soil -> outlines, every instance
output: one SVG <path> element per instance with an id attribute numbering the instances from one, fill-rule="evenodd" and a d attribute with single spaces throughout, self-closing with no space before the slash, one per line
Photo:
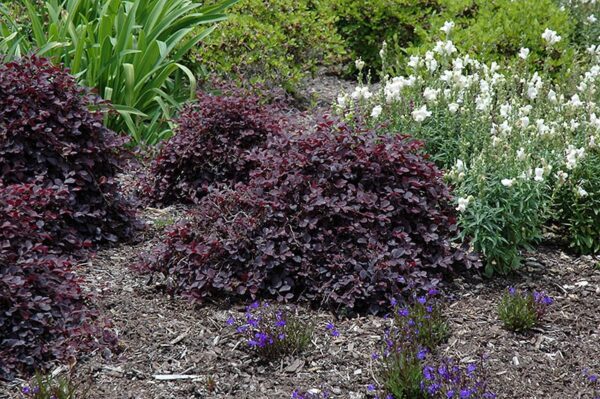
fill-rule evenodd
<path id="1" fill-rule="evenodd" d="M 339 320 L 330 312 L 300 307 L 300 316 L 317 327 L 312 345 L 306 352 L 274 364 L 261 364 L 225 321 L 230 315 L 243 311 L 243 306 L 206 305 L 198 307 L 181 298 L 164 294 L 166 281 L 138 273 L 131 267 L 160 237 L 165 227 L 182 216 L 184 209 L 145 209 L 143 217 L 150 227 L 141 243 L 102 250 L 81 269 L 86 278 L 86 288 L 95 294 L 97 306 L 113 323 L 120 340 L 121 353 L 102 352 L 90 354 L 74 366 L 74 380 L 89 387 L 83 398 L 146 399 L 234 398 L 277 399 L 289 398 L 294 389 L 326 389 L 336 398 L 368 398 L 367 385 L 375 382 L 371 353 L 378 350 L 387 321 L 380 317 L 368 316 Z M 526 255 L 526 266 L 512 277 L 488 279 L 475 275 L 458 277 L 443 289 L 452 299 L 445 310 L 451 331 L 448 340 L 437 352 L 468 362 L 487 354 L 490 388 L 501 398 L 594 398 L 594 393 L 581 374 L 585 367 L 600 372 L 600 271 L 595 265 L 597 261 L 590 256 L 574 257 L 548 245 Z M 529 332 L 520 334 L 505 330 L 497 317 L 497 305 L 507 286 L 545 291 L 556 300 L 539 325 Z M 22 380 L 0 386 L 0 398 L 18 398 Z M 334 338 L 324 329 L 327 322 L 334 322 L 341 334 Z M 65 366 L 55 369 L 56 374 L 65 374 Z M 181 380 L 163 380 L 177 375 L 183 375 Z"/>

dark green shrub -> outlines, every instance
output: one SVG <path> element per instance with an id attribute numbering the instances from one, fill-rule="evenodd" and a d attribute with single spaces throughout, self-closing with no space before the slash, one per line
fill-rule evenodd
<path id="1" fill-rule="evenodd" d="M 331 8 L 336 17 L 336 24 L 339 32 L 345 40 L 347 48 L 351 51 L 351 55 L 356 58 L 361 57 L 366 63 L 369 70 L 379 70 L 381 63 L 379 53 L 383 40 L 391 44 L 390 48 L 418 46 L 427 38 L 430 27 L 429 19 L 433 13 L 439 11 L 438 0 L 340 0 L 329 2 Z M 355 67 L 351 66 L 350 70 Z"/>
<path id="2" fill-rule="evenodd" d="M 433 19 L 429 39 L 430 44 L 439 38 L 445 39 L 445 34 L 439 30 L 445 21 L 453 20 L 457 24 L 450 36 L 459 49 L 474 54 L 483 62 L 505 61 L 516 57 L 522 47 L 530 49 L 529 61 L 536 63 L 549 63 L 548 67 L 560 67 L 571 63 L 572 51 L 568 51 L 572 29 L 568 14 L 560 10 L 553 0 L 522 0 L 518 1 L 504 0 L 442 0 L 443 11 Z M 562 37 L 561 41 L 548 50 L 541 36 L 546 28 L 554 30 Z"/>
<path id="3" fill-rule="evenodd" d="M 244 0 L 232 10 L 233 15 L 216 30 L 197 51 L 196 56 L 200 64 L 209 70 L 229 76 L 241 74 L 253 81 L 282 84 L 290 90 L 308 73 L 314 72 L 319 65 L 331 66 L 338 63 L 343 52 L 342 40 L 336 32 L 332 14 L 317 0 Z"/>

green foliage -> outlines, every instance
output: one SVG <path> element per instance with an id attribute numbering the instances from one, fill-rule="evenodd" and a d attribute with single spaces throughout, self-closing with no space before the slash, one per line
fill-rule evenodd
<path id="1" fill-rule="evenodd" d="M 336 24 L 339 32 L 344 39 L 349 50 L 354 58 L 362 57 L 370 71 L 380 70 L 381 60 L 379 53 L 383 41 L 387 41 L 390 47 L 394 49 L 420 45 L 427 37 L 430 27 L 429 18 L 434 12 L 439 11 L 438 0 L 340 0 L 327 2 L 336 18 Z"/>
<path id="2" fill-rule="evenodd" d="M 381 379 L 384 391 L 392 394 L 394 398 L 403 399 L 417 399 L 426 398 L 425 393 L 421 389 L 420 385 L 423 378 L 422 365 L 419 359 L 416 357 L 414 352 L 400 350 L 392 353 L 382 362 L 382 366 L 378 376 Z"/>
<path id="3" fill-rule="evenodd" d="M 502 176 L 514 176 L 521 173 L 518 164 L 508 165 L 492 155 L 483 153 L 479 158 L 474 159 L 471 169 L 459 186 L 456 193 L 460 197 L 469 199 L 468 207 L 460 215 L 461 236 L 463 240 L 470 240 L 476 252 L 481 253 L 485 259 L 485 273 L 489 276 L 495 273 L 507 274 L 519 268 L 521 259 L 521 250 L 531 250 L 533 245 L 541 238 L 544 224 L 548 218 L 550 201 L 545 183 L 523 178 L 514 179 L 511 186 L 507 187 L 502 184 Z"/>
<path id="4" fill-rule="evenodd" d="M 253 82 L 265 82 L 282 85 L 292 91 L 301 78 L 316 71 L 317 66 L 331 66 L 339 62 L 344 52 L 341 38 L 336 32 L 332 14 L 320 4 L 325 1 L 315 0 L 245 0 L 232 9 L 232 14 L 228 21 L 223 23 L 196 51 L 196 57 L 202 66 L 206 65 L 207 69 L 230 77 L 242 74 Z"/>
<path id="5" fill-rule="evenodd" d="M 589 153 L 571 173 L 570 177 L 560 187 L 556 196 L 556 217 L 567 230 L 570 238 L 570 246 L 579 253 L 586 254 L 596 253 L 600 251 L 600 152 L 594 147 L 595 152 Z"/>
<path id="6" fill-rule="evenodd" d="M 214 26 L 198 31 L 198 25 L 212 24 L 225 19 L 223 11 L 238 0 L 226 0 L 209 7 L 187 0 L 106 0 L 102 1 L 84 0 L 51 0 L 40 6 L 29 0 L 24 0 L 26 15 L 31 27 L 31 34 L 14 20 L 6 7 L 0 9 L 5 18 L 5 22 L 0 22 L 0 52 L 7 54 L 8 59 L 17 57 L 33 51 L 42 56 L 50 57 L 56 62 L 64 63 L 84 86 L 94 87 L 103 98 L 112 102 L 119 117 L 107 116 L 107 126 L 116 131 L 127 130 L 136 142 L 155 143 L 171 134 L 170 119 L 182 100 L 194 95 L 196 82 L 192 72 L 180 62 L 186 53 L 213 30 Z M 180 86 L 188 86 L 188 93 L 182 92 Z"/>
<path id="7" fill-rule="evenodd" d="M 448 337 L 448 327 L 442 313 L 442 307 L 436 296 L 438 290 L 430 290 L 426 296 L 416 297 L 413 303 L 406 307 L 399 305 L 394 305 L 392 326 L 385 331 L 384 342 L 381 357 L 377 354 L 375 358 L 380 360 L 377 370 L 377 379 L 381 382 L 384 394 L 391 394 L 396 398 L 416 399 L 428 397 L 421 389 L 421 382 L 423 378 L 423 366 L 422 362 L 428 352 L 434 349 Z"/>
<path id="8" fill-rule="evenodd" d="M 557 4 L 565 8 L 573 26 L 573 42 L 582 47 L 586 47 L 592 45 L 597 44 L 600 36 L 600 2 L 596 1 L 566 0 L 555 0 Z"/>
<path id="9" fill-rule="evenodd" d="M 560 10 L 553 0 L 494 0 L 443 0 L 442 11 L 431 20 L 431 33 L 426 46 L 439 39 L 446 39 L 445 34 L 439 30 L 446 21 L 454 21 L 456 26 L 450 36 L 457 47 L 465 53 L 476 55 L 478 59 L 484 62 L 496 61 L 501 62 L 516 58 L 521 48 L 527 48 L 531 51 L 527 61 L 534 65 L 545 64 L 548 71 L 554 71 L 571 64 L 573 60 L 573 50 L 569 45 L 572 32 L 572 25 L 567 13 Z M 550 49 L 546 46 L 541 36 L 546 28 L 551 28 L 561 36 L 562 40 Z"/>
<path id="10" fill-rule="evenodd" d="M 50 375 L 44 375 L 37 373 L 29 386 L 25 386 L 21 391 L 23 397 L 33 399 L 74 399 L 85 398 L 90 388 L 79 384 L 74 384 L 70 376 L 61 376 L 57 378 Z"/>
<path id="11" fill-rule="evenodd" d="M 498 316 L 506 328 L 512 331 L 519 332 L 525 331 L 535 326 L 545 313 L 548 306 L 552 304 L 553 300 L 543 293 L 537 292 L 521 292 L 511 287 L 504 294 L 498 307 Z"/>

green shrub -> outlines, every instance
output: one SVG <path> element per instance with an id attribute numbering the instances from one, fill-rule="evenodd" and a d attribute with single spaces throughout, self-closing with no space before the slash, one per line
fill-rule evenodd
<path id="1" fill-rule="evenodd" d="M 573 49 L 568 50 L 572 28 L 568 13 L 560 10 L 553 0 L 443 0 L 442 11 L 431 20 L 431 34 L 426 45 L 429 45 L 439 39 L 446 39 L 445 34 L 439 30 L 446 21 L 454 21 L 456 25 L 450 36 L 459 50 L 474 55 L 483 62 L 514 60 L 522 47 L 530 50 L 528 61 L 532 64 L 547 64 L 548 69 L 557 69 L 572 63 Z M 541 36 L 546 28 L 551 28 L 561 36 L 561 41 L 550 48 L 546 46 Z"/>
<path id="2" fill-rule="evenodd" d="M 381 59 L 379 53 L 383 41 L 387 41 L 390 47 L 394 49 L 420 45 L 427 37 L 430 29 L 429 18 L 434 12 L 439 11 L 438 0 L 340 0 L 327 2 L 336 17 L 336 25 L 354 59 L 360 57 L 364 60 L 371 71 L 378 71 L 381 66 Z M 354 68 L 351 64 L 350 71 L 355 72 Z"/>
<path id="3" fill-rule="evenodd" d="M 66 66 L 80 81 L 82 85 L 95 88 L 103 98 L 112 102 L 119 116 L 107 118 L 108 127 L 118 132 L 128 130 L 136 142 L 154 143 L 172 134 L 168 121 L 181 101 L 194 95 L 196 83 L 193 73 L 179 62 L 190 49 L 211 32 L 214 26 L 192 34 L 201 24 L 210 24 L 224 19 L 223 10 L 238 0 L 224 0 L 210 7 L 204 7 L 189 0 L 105 0 L 100 2 L 89 0 L 48 1 L 42 6 L 29 0 L 25 0 L 26 15 L 31 27 L 31 33 L 13 19 L 5 6 L 0 9 L 6 21 L 0 23 L 0 52 L 5 53 L 9 59 L 34 51 Z M 189 88 L 187 93 L 180 87 Z"/>
<path id="4" fill-rule="evenodd" d="M 309 73 L 315 72 L 318 65 L 331 66 L 339 63 L 344 52 L 341 37 L 336 33 L 333 16 L 318 0 L 245 0 L 233 8 L 233 14 L 228 21 L 223 23 L 196 51 L 196 57 L 201 65 L 212 71 L 231 77 L 240 74 L 254 82 L 264 82 L 280 84 L 289 89 L 293 89 L 301 79 Z"/>

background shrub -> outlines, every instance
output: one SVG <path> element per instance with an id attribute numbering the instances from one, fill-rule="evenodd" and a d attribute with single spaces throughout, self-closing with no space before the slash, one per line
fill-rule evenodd
<path id="1" fill-rule="evenodd" d="M 229 184 L 247 181 L 250 170 L 256 166 L 256 162 L 249 157 L 250 151 L 256 147 L 264 146 L 269 137 L 279 133 L 281 115 L 279 102 L 271 105 L 262 103 L 261 96 L 265 94 L 231 86 L 221 86 L 216 93 L 200 91 L 197 96 L 197 101 L 188 105 L 182 112 L 177 121 L 178 127 L 177 134 L 164 144 L 151 166 L 146 191 L 153 202 L 163 205 L 179 202 L 189 203 L 201 199 L 208 191 L 211 186 L 217 184 Z"/>
<path id="2" fill-rule="evenodd" d="M 340 62 L 344 51 L 343 43 L 335 28 L 334 17 L 325 6 L 326 1 L 318 0 L 244 0 L 233 8 L 229 20 L 219 25 L 218 29 L 195 51 L 199 64 L 212 71 L 229 76 L 241 74 L 252 81 L 267 82 L 282 85 L 289 90 L 294 90 L 301 78 L 316 71 L 317 67 L 321 65 L 328 67 Z"/>
<path id="3" fill-rule="evenodd" d="M 62 199 L 60 214 L 72 229 L 65 236 L 76 236 L 96 242 L 113 242 L 120 238 L 130 237 L 133 229 L 133 214 L 120 194 L 115 177 L 124 159 L 121 147 L 124 141 L 102 125 L 102 115 L 97 109 L 101 105 L 96 97 L 77 85 L 73 77 L 60 68 L 52 65 L 48 60 L 32 57 L 0 65 L 0 180 L 6 184 L 35 182 L 41 186 L 60 186 L 62 195 L 69 195 Z"/>
<path id="4" fill-rule="evenodd" d="M 32 52 L 63 64 L 75 75 L 84 86 L 95 88 L 102 98 L 111 101 L 118 114 L 110 114 L 106 125 L 117 132 L 128 131 L 136 143 L 141 142 L 153 144 L 172 134 L 169 120 L 181 102 L 195 94 L 196 81 L 193 73 L 181 63 L 188 51 L 211 32 L 214 27 L 198 28 L 225 19 L 223 11 L 238 0 L 226 0 L 207 6 L 188 0 L 145 0 L 121 1 L 109 0 L 97 1 L 93 0 L 42 2 L 24 0 L 22 9 L 26 16 L 26 23 L 22 25 L 13 18 L 13 14 L 0 4 L 0 15 L 4 14 L 4 18 L 0 20 L 0 52 L 13 59 Z"/>
<path id="5" fill-rule="evenodd" d="M 573 62 L 573 48 L 569 45 L 573 31 L 572 24 L 567 12 L 561 10 L 554 0 L 521 0 L 517 1 L 505 0 L 488 1 L 484 0 L 442 0 L 440 13 L 432 18 L 428 37 L 423 43 L 418 52 L 422 53 L 437 40 L 446 40 L 446 35 L 439 30 L 446 21 L 454 21 L 456 25 L 450 36 L 452 40 L 461 52 L 476 55 L 478 60 L 488 63 L 494 61 L 506 63 L 507 60 L 516 59 L 521 48 L 528 48 L 530 52 L 528 59 L 529 63 L 545 66 L 547 72 L 557 72 L 561 67 L 569 68 Z M 541 36 L 544 30 L 549 27 L 556 31 L 563 39 L 549 51 Z"/>
<path id="6" fill-rule="evenodd" d="M 381 60 L 379 53 L 383 40 L 387 41 L 390 47 L 401 48 L 412 46 L 417 46 L 427 37 L 427 33 L 430 29 L 430 17 L 434 12 L 439 11 L 439 0 L 340 0 L 327 2 L 336 18 L 336 25 L 348 48 L 354 58 L 361 57 L 372 71 L 378 71 L 381 67 Z M 349 65 L 350 71 L 354 71 L 353 66 Z"/>
<path id="7" fill-rule="evenodd" d="M 173 228 L 145 262 L 147 269 L 172 276 L 178 291 L 200 300 L 212 296 L 252 297 L 268 296 L 283 300 L 302 298 L 328 305 L 375 311 L 392 296 L 417 287 L 428 288 L 436 284 L 438 273 L 451 270 L 458 261 L 471 266 L 471 259 L 462 251 L 450 244 L 450 237 L 457 234 L 455 215 L 451 205 L 451 197 L 438 169 L 422 157 L 420 144 L 399 136 L 381 137 L 373 130 L 328 121 L 320 124 L 316 132 L 288 137 L 280 136 L 270 141 L 267 150 L 254 152 L 257 167 L 248 186 L 238 185 L 235 189 L 212 193 L 201 201 L 197 212 L 188 221 Z"/>

